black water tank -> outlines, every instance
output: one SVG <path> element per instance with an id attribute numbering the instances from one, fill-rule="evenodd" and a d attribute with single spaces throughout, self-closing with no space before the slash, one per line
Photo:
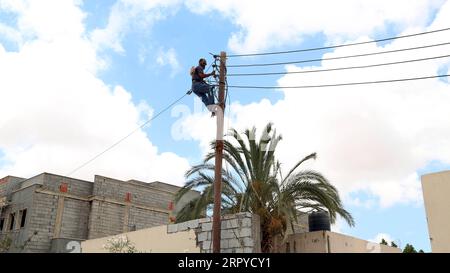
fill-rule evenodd
<path id="1" fill-rule="evenodd" d="M 330 218 L 328 212 L 324 211 L 319 211 L 321 212 L 315 212 L 311 213 L 308 217 L 309 226 L 309 230 L 310 232 L 317 231 L 324 231 L 322 230 L 331 231 L 330 226 L 331 226 L 330 222 Z"/>

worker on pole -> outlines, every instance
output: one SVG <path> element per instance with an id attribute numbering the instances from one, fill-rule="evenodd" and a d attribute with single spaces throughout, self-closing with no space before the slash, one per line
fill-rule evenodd
<path id="1" fill-rule="evenodd" d="M 200 58 L 198 67 L 192 67 L 190 72 L 192 79 L 192 90 L 197 96 L 201 98 L 202 102 L 204 103 L 208 110 L 212 112 L 212 116 L 214 117 L 217 106 L 215 102 L 214 91 L 215 86 L 207 84 L 204 79 L 211 76 L 215 76 L 215 70 L 211 73 L 204 73 L 207 63 L 206 59 Z"/>

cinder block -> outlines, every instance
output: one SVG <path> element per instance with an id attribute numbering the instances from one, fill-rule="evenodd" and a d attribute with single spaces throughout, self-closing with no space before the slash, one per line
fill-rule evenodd
<path id="1" fill-rule="evenodd" d="M 223 229 L 227 229 L 228 227 L 228 221 L 223 221 L 222 219 L 221 226 L 222 231 Z"/>
<path id="2" fill-rule="evenodd" d="M 207 241 L 208 239 L 208 232 L 201 232 L 197 235 L 197 239 L 199 243 L 200 242 Z"/>
<path id="3" fill-rule="evenodd" d="M 242 248 L 233 248 L 233 253 L 243 253 L 244 251 L 244 249 Z"/>
<path id="4" fill-rule="evenodd" d="M 178 231 L 184 231 L 188 230 L 188 224 L 187 222 L 183 222 L 183 223 L 178 224 Z"/>
<path id="5" fill-rule="evenodd" d="M 173 233 L 178 232 L 178 225 L 176 224 L 170 224 L 172 225 L 168 225 L 167 228 L 167 233 Z"/>
<path id="6" fill-rule="evenodd" d="M 208 218 L 203 218 L 199 219 L 199 222 L 200 224 L 203 223 L 211 222 L 212 221 L 210 217 L 206 217 Z"/>
<path id="7" fill-rule="evenodd" d="M 212 229 L 212 223 L 203 223 L 201 224 L 202 230 L 203 231 L 211 231 Z"/>
<path id="8" fill-rule="evenodd" d="M 253 238 L 247 237 L 241 239 L 243 243 L 244 246 L 247 247 L 252 247 L 254 246 L 254 242 Z"/>
<path id="9" fill-rule="evenodd" d="M 233 231 L 234 230 L 221 230 L 221 238 L 226 239 L 232 239 L 237 237 Z"/>
<path id="10" fill-rule="evenodd" d="M 221 238 L 221 249 L 225 249 L 229 247 L 229 240 L 222 240 Z"/>
<path id="11" fill-rule="evenodd" d="M 222 216 L 222 221 L 225 220 L 233 219 L 237 217 L 236 216 L 232 214 L 230 214 Z"/>
<path id="12" fill-rule="evenodd" d="M 197 218 L 196 220 L 192 220 L 188 222 L 187 223 L 188 228 L 193 229 L 194 229 L 198 228 L 199 224 L 199 220 Z"/>
<path id="13" fill-rule="evenodd" d="M 251 235 L 251 228 L 241 228 L 238 234 L 239 234 L 239 237 L 250 237 Z"/>
<path id="14" fill-rule="evenodd" d="M 212 245 L 212 241 L 203 241 L 202 245 L 202 249 L 206 250 L 210 250 Z"/>
<path id="15" fill-rule="evenodd" d="M 238 239 L 232 239 L 228 240 L 228 247 L 233 248 L 240 248 L 241 246 L 241 245 Z"/>
<path id="16" fill-rule="evenodd" d="M 241 223 L 241 227 L 250 227 L 252 226 L 252 222 L 251 218 L 246 218 L 242 219 Z"/>
<path id="17" fill-rule="evenodd" d="M 238 219 L 232 219 L 227 222 L 228 228 L 237 228 L 239 226 Z"/>
<path id="18" fill-rule="evenodd" d="M 244 249 L 244 253 L 253 253 L 253 248 L 249 247 L 245 247 Z"/>

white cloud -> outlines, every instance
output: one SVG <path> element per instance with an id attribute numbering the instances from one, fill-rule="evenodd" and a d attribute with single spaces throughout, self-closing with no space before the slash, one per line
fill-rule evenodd
<path id="1" fill-rule="evenodd" d="M 0 176 L 13 175 L 28 177 L 45 171 L 61 174 L 66 174 L 132 131 L 153 114 L 151 109 L 144 101 L 136 105 L 132 100 L 131 94 L 121 86 L 110 87 L 96 76 L 96 72 L 104 68 L 93 43 L 87 39 L 83 23 L 84 14 L 80 9 L 80 1 L 60 0 L 56 1 L 1 1 L 2 8 L 8 7 L 10 12 L 16 13 L 18 17 L 16 29 L 27 39 L 17 52 L 8 52 L 0 44 L 0 100 L 3 104 L 0 108 L 0 148 L 4 163 L 0 168 Z M 135 134 L 72 176 L 92 180 L 95 173 L 125 179 L 135 178 L 146 181 L 159 180 L 180 185 L 184 180 L 183 174 L 189 167 L 189 162 L 173 153 L 160 153 L 143 130 L 138 130 Z"/>
<path id="2" fill-rule="evenodd" d="M 20 34 L 21 33 L 15 30 L 15 29 L 8 26 L 0 22 L 0 34 L 3 38 L 8 40 L 9 41 L 19 45 L 22 44 L 22 38 Z"/>
<path id="3" fill-rule="evenodd" d="M 122 44 L 122 41 L 128 32 L 135 30 L 144 31 L 150 28 L 153 23 L 177 12 L 178 3 L 180 3 L 180 0 L 118 0 L 113 6 L 110 13 L 107 25 L 103 28 L 95 29 L 90 36 L 96 48 L 101 49 L 112 49 L 118 53 L 125 54 Z"/>
<path id="4" fill-rule="evenodd" d="M 383 239 L 390 245 L 392 241 L 396 242 L 395 241 L 389 234 L 383 233 L 378 233 L 373 239 L 369 239 L 369 241 L 376 243 L 380 243 L 382 240 Z"/>
<path id="5" fill-rule="evenodd" d="M 180 72 L 181 68 L 181 66 L 177 58 L 177 56 L 176 52 L 174 48 L 171 48 L 166 51 L 165 52 L 162 48 L 158 53 L 158 55 L 156 59 L 157 64 L 161 66 L 166 66 L 166 65 L 170 66 L 171 70 L 171 72 L 170 76 L 173 78 L 176 74 Z"/>
<path id="6" fill-rule="evenodd" d="M 374 199 L 365 200 L 361 200 L 361 198 L 359 197 L 347 197 L 346 204 L 359 207 L 362 207 L 366 209 L 369 209 L 373 208 L 376 204 Z M 359 193 L 361 192 L 356 192 Z"/>
<path id="7" fill-rule="evenodd" d="M 79 9 L 72 8 L 81 4 L 79 0 L 66 0 L 62 1 L 46 0 L 39 1 L 27 0 L 0 0 L 0 8 L 6 11 L 20 14 L 17 24 L 18 29 L 23 36 L 31 38 L 37 38 L 43 41 L 51 41 L 51 40 L 63 37 L 80 37 L 83 33 L 84 28 L 82 22 L 85 16 L 83 12 Z M 58 12 L 48 12 L 48 8 Z M 72 22 L 69 24 L 66 22 Z"/>
<path id="8" fill-rule="evenodd" d="M 322 172 L 337 186 L 345 197 L 352 192 L 367 191 L 374 199 L 363 205 L 376 201 L 382 207 L 387 207 L 400 203 L 421 203 L 422 197 L 417 170 L 426 166 L 429 161 L 437 160 L 450 165 L 450 129 L 447 125 L 450 114 L 450 85 L 440 80 L 419 81 L 387 84 L 309 89 L 283 89 L 284 98 L 273 104 L 266 100 L 246 105 L 234 103 L 229 110 L 233 116 L 231 125 L 241 130 L 254 125 L 261 129 L 269 121 L 274 122 L 277 129 L 284 137 L 279 146 L 278 155 L 286 170 L 306 154 L 317 152 L 319 158 L 314 162 L 310 162 L 304 167 L 313 168 Z M 440 68 L 449 65 L 449 58 L 430 61 L 366 69 L 338 71 L 324 73 L 294 74 L 286 75 L 278 80 L 279 86 L 293 86 L 394 79 L 435 75 Z M 448 27 L 446 23 L 450 17 L 450 0 L 443 5 L 429 28 L 420 27 L 423 23 L 420 18 L 430 18 L 430 7 L 423 1 L 408 2 L 408 10 L 397 16 L 390 10 L 379 9 L 390 5 L 380 0 L 376 23 L 395 21 L 398 25 L 414 27 L 405 29 L 402 34 L 417 32 Z M 333 61 L 324 61 L 318 66 L 305 67 L 287 66 L 286 71 L 301 71 L 380 63 L 442 55 L 448 54 L 450 46 L 443 46 L 428 49 L 356 59 Z M 322 56 L 327 57 L 341 56 L 368 52 L 403 48 L 428 44 L 447 42 L 448 33 L 437 33 L 421 37 L 397 40 L 385 46 L 378 46 L 373 44 L 356 47 L 339 48 Z M 203 129 L 191 125 L 203 122 L 204 117 L 198 115 L 186 118 L 185 134 L 199 141 L 202 148 L 206 149 L 206 144 L 213 137 Z M 310 27 L 309 32 L 329 31 L 328 26 L 319 24 L 318 29 Z M 315 14 L 313 9 L 306 5 L 301 12 Z M 270 20 L 279 29 L 283 29 L 282 21 Z M 369 37 L 357 36 L 352 41 L 365 41 Z M 351 10 L 370 17 L 365 10 Z M 276 2 L 287 12 L 293 9 Z M 350 28 L 346 33 L 350 37 L 356 33 Z M 232 88 L 230 92 L 247 92 Z M 303 34 L 303 30 L 296 30 L 295 35 Z M 230 85 L 237 79 L 229 77 Z M 344 5 L 338 11 L 347 12 Z M 346 37 L 343 26 L 339 31 Z M 251 43 L 259 40 L 252 36 Z M 371 22 L 363 20 L 360 24 Z M 262 12 L 268 7 L 263 5 Z"/>
<path id="9" fill-rule="evenodd" d="M 226 1 L 204 0 L 188 0 L 187 5 L 194 12 L 202 14 L 209 14 L 217 9 L 224 17 L 229 18 L 240 29 L 229 38 L 229 47 L 235 52 L 255 52 L 285 45 L 292 45 L 301 41 L 309 35 L 320 33 L 325 34 L 329 41 L 337 42 L 342 39 L 353 39 L 365 35 L 385 30 L 387 25 L 402 29 L 406 26 L 420 27 L 427 23 L 433 10 L 440 6 L 445 1 L 413 0 L 402 0 L 398 1 L 380 0 L 363 1 L 355 0 L 335 1 L 331 0 L 303 1 L 281 0 L 277 1 L 265 0 L 249 0 L 245 1 L 235 0 Z"/>
<path id="10" fill-rule="evenodd" d="M 348 226 L 347 222 L 344 221 L 342 217 L 338 216 L 334 224 L 331 225 L 331 231 L 334 232 L 338 233 L 345 234 L 343 227 L 347 227 Z"/>
<path id="11" fill-rule="evenodd" d="M 96 77 L 96 71 L 105 68 L 105 61 L 97 57 L 100 50 L 110 48 L 123 54 L 122 40 L 129 31 L 149 29 L 152 23 L 175 13 L 181 1 L 143 0 L 119 0 L 112 9 L 107 25 L 88 34 L 83 25 L 85 14 L 79 9 L 80 1 L 32 1 L 0 0 L 0 7 L 18 14 L 17 27 L 3 26 L 3 33 L 9 33 L 9 40 L 25 40 L 18 53 L 7 52 L 0 44 L 0 99 L 3 103 L 0 109 L 0 148 L 9 164 L 0 169 L 0 174 L 31 175 L 41 171 L 68 172 L 68 166 L 76 166 L 135 128 L 151 110 L 146 104 L 133 105 L 129 92 L 120 87 L 110 88 Z M 285 98 L 274 104 L 264 100 L 247 105 L 232 103 L 230 125 L 240 129 L 255 125 L 261 128 L 270 120 L 284 136 L 278 153 L 286 169 L 306 154 L 316 151 L 320 158 L 305 165 L 323 172 L 345 194 L 357 191 L 367 191 L 375 196 L 383 208 L 399 203 L 420 202 L 421 192 L 416 171 L 432 159 L 450 163 L 450 129 L 444 124 L 448 123 L 450 97 L 449 85 L 437 79 L 399 84 L 322 89 L 282 90 Z M 385 30 L 387 25 L 408 33 L 423 31 L 434 10 L 444 1 L 367 1 L 363 3 L 352 1 L 276 1 L 205 1 L 191 0 L 185 3 L 191 11 L 206 14 L 217 9 L 240 29 L 230 37 L 229 47 L 236 52 L 257 51 L 285 45 L 295 45 L 308 35 L 324 33 L 328 43 L 369 40 L 368 35 Z M 144 133 L 140 132 L 81 171 L 79 176 L 91 179 L 93 173 L 107 172 L 115 176 L 129 176 L 143 180 L 159 179 L 179 183 L 189 163 L 174 154 L 160 154 Z M 277 82 L 281 85 L 300 85 L 396 78 L 435 74 L 438 69 L 448 64 L 447 58 L 434 61 L 356 71 L 294 75 L 285 76 Z M 181 126 L 184 137 L 198 140 L 203 151 L 209 150 L 208 142 L 214 137 L 215 121 L 206 114 L 195 113 L 183 119 Z M 321 63 L 320 67 L 285 67 L 289 72 L 316 68 L 326 68 L 383 62 L 437 55 L 448 51 L 448 46 L 414 53 L 408 52 L 378 57 Z M 421 38 L 399 40 L 382 48 L 374 45 L 339 49 L 324 55 L 330 57 L 447 41 L 442 33 Z M 450 15 L 450 2 L 446 1 L 428 29 L 445 28 Z"/>

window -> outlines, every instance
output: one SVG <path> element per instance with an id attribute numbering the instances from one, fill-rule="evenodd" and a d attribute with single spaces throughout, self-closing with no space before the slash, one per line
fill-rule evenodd
<path id="1" fill-rule="evenodd" d="M 0 232 L 3 231 L 5 220 L 6 219 L 2 218 L 0 220 Z"/>
<path id="2" fill-rule="evenodd" d="M 23 209 L 25 210 L 22 210 L 20 214 L 21 214 L 20 221 L 20 228 L 23 228 L 25 225 L 26 221 L 27 209 Z"/>
<path id="3" fill-rule="evenodd" d="M 15 213 L 11 213 L 10 215 L 9 230 L 13 230 L 14 229 L 15 219 Z"/>

